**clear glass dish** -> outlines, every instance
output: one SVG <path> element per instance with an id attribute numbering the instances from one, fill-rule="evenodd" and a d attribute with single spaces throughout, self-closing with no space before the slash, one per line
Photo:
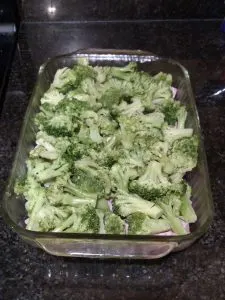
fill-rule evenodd
<path id="1" fill-rule="evenodd" d="M 204 234 L 211 222 L 213 215 L 213 208 L 206 160 L 203 142 L 201 138 L 201 133 L 198 115 L 192 91 L 188 71 L 181 65 L 175 61 L 157 56 L 148 52 L 139 51 L 123 50 L 85 49 L 69 54 L 56 57 L 49 60 L 40 67 L 37 82 L 26 113 L 13 166 L 11 174 L 6 189 L 2 204 L 2 214 L 7 224 L 26 241 L 35 246 L 37 246 L 52 254 L 62 256 L 112 258 L 149 259 L 160 258 L 172 252 L 184 249 L 191 245 L 194 241 Z M 23 176 L 26 171 L 25 162 L 35 139 L 35 127 L 33 123 L 33 118 L 39 107 L 40 99 L 44 93 L 49 87 L 53 79 L 57 69 L 67 66 L 71 66 L 76 63 L 78 57 L 87 57 L 92 65 L 100 65 L 125 66 L 129 61 L 134 61 L 138 63 L 138 68 L 153 74 L 161 71 L 173 74 L 173 86 L 178 88 L 178 99 L 188 107 L 188 117 L 187 122 L 199 136 L 201 141 L 200 144 L 198 165 L 189 175 L 187 178 L 193 189 L 193 205 L 198 218 L 197 223 L 190 225 L 190 234 L 182 236 L 157 236 L 153 235 L 145 236 L 132 236 L 102 235 L 67 233 L 45 233 L 26 230 L 24 222 L 26 215 L 24 199 L 15 195 L 13 189 L 16 178 Z"/>

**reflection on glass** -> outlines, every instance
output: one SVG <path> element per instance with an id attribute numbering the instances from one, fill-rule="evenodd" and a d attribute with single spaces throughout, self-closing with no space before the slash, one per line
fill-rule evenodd
<path id="1" fill-rule="evenodd" d="M 49 6 L 48 9 L 48 13 L 51 14 L 55 14 L 56 12 L 56 7 L 54 6 Z"/>
<path id="2" fill-rule="evenodd" d="M 51 15 L 55 15 L 56 12 L 56 8 L 52 1 L 52 0 L 50 2 L 50 4 L 47 9 L 48 13 Z"/>

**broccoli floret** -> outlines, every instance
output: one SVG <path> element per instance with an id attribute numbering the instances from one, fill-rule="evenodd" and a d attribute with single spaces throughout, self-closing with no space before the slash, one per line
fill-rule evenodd
<path id="1" fill-rule="evenodd" d="M 55 112 L 58 114 L 63 114 L 66 116 L 72 117 L 73 122 L 74 122 L 78 123 L 78 119 L 81 113 L 90 108 L 90 106 L 88 102 L 86 101 L 80 101 L 76 99 L 72 100 L 67 97 L 67 98 L 64 99 L 55 106 Z"/>
<path id="2" fill-rule="evenodd" d="M 154 76 L 153 75 L 153 80 L 156 82 L 165 82 L 166 84 L 171 86 L 172 82 L 172 76 L 171 74 L 167 74 L 162 72 L 159 72 L 159 73 Z"/>
<path id="3" fill-rule="evenodd" d="M 36 144 L 39 146 L 43 146 L 46 150 L 46 151 L 50 152 L 49 156 L 53 155 L 54 151 L 58 153 L 58 157 L 62 155 L 63 155 L 68 147 L 71 143 L 68 137 L 57 137 L 50 135 L 43 131 L 38 131 L 36 137 Z M 46 157 L 42 157 L 46 159 L 48 158 Z"/>
<path id="4" fill-rule="evenodd" d="M 162 162 L 162 161 L 166 156 L 168 152 L 169 148 L 169 144 L 166 142 L 162 142 L 160 141 L 155 143 L 149 148 L 151 149 L 149 149 L 152 155 L 152 159 Z"/>
<path id="5" fill-rule="evenodd" d="M 67 172 L 68 172 L 69 167 L 68 163 L 67 163 L 61 159 L 54 160 L 52 163 L 39 159 L 31 159 L 27 161 L 28 174 L 29 174 L 35 177 L 39 182 L 44 183 L 49 181 L 57 177 L 62 176 Z"/>
<path id="6" fill-rule="evenodd" d="M 98 111 L 98 121 L 100 133 L 103 137 L 108 136 L 109 136 L 113 135 L 116 131 L 118 127 L 118 123 L 111 117 L 110 112 L 104 109 L 102 109 Z"/>
<path id="7" fill-rule="evenodd" d="M 181 200 L 180 196 L 177 195 L 172 193 L 169 193 L 163 197 L 162 198 L 157 200 L 156 202 L 162 209 L 164 213 L 165 218 L 169 223 L 173 232 L 174 232 L 181 235 L 183 234 L 187 234 L 187 233 L 182 224 L 180 219 L 178 217 L 179 211 L 181 204 Z"/>
<path id="8" fill-rule="evenodd" d="M 65 152 L 64 153 L 63 157 L 68 163 L 73 164 L 74 162 L 75 161 L 80 159 L 84 156 L 88 155 L 88 151 L 89 149 L 88 145 L 83 144 L 78 141 L 74 140 L 67 148 Z"/>
<path id="9" fill-rule="evenodd" d="M 47 150 L 44 146 L 40 145 L 38 145 L 33 149 L 32 149 L 30 153 L 30 157 L 33 158 L 39 157 L 49 160 L 53 160 L 57 159 L 59 155 L 54 147 L 53 148 L 52 150 Z"/>
<path id="10" fill-rule="evenodd" d="M 26 188 L 23 193 L 24 196 L 27 201 L 25 205 L 29 217 L 27 227 L 28 230 L 34 230 L 35 227 L 36 229 L 36 219 L 35 219 L 37 214 L 47 201 L 45 189 L 35 181 L 32 177 L 28 177 L 27 180 L 26 184 Z"/>
<path id="11" fill-rule="evenodd" d="M 66 206 L 77 207 L 82 206 L 88 204 L 94 207 L 95 207 L 96 203 L 96 199 L 93 195 L 85 194 L 83 193 L 79 194 L 80 191 L 77 192 L 78 196 L 76 194 L 75 196 L 70 193 L 65 192 L 63 193 L 53 194 L 51 190 L 52 189 L 48 189 L 46 194 L 49 201 L 51 205 L 58 206 Z M 65 191 L 67 190 L 65 187 Z"/>
<path id="12" fill-rule="evenodd" d="M 114 105 L 118 105 L 121 101 L 124 95 L 122 91 L 119 89 L 111 87 L 109 87 L 106 91 L 105 90 L 99 99 L 99 102 L 102 104 L 103 108 L 110 109 L 110 110 L 112 109 Z"/>
<path id="13" fill-rule="evenodd" d="M 43 126 L 43 130 L 47 132 L 50 135 L 57 136 L 55 137 L 64 136 L 71 136 L 73 132 L 74 127 L 73 125 L 72 118 L 63 114 L 57 114 L 46 122 Z"/>
<path id="14" fill-rule="evenodd" d="M 113 78 L 114 77 L 124 80 L 129 80 L 131 74 L 132 76 L 133 72 L 135 72 L 137 68 L 137 64 L 133 62 L 130 62 L 129 64 L 124 67 L 112 67 L 110 71 L 111 71 L 110 74 Z"/>
<path id="15" fill-rule="evenodd" d="M 104 218 L 105 232 L 107 234 L 125 234 L 125 221 L 121 219 L 118 215 L 113 214 L 113 213 L 110 212 L 106 214 Z"/>
<path id="16" fill-rule="evenodd" d="M 111 182 L 110 182 L 108 169 L 102 167 L 97 164 L 92 160 L 88 158 L 84 158 L 80 160 L 75 162 L 75 166 L 73 175 L 73 182 L 74 182 L 81 185 L 84 190 L 87 189 L 88 191 L 92 190 L 101 192 L 104 190 L 106 194 L 110 191 L 111 187 Z"/>
<path id="17" fill-rule="evenodd" d="M 105 82 L 107 78 L 110 73 L 111 69 L 110 67 L 105 67 L 107 66 L 103 67 L 99 66 L 95 66 L 94 69 L 96 73 L 96 78 L 97 82 L 102 83 L 104 83 Z"/>
<path id="18" fill-rule="evenodd" d="M 61 101 L 64 99 L 64 95 L 58 91 L 58 90 L 54 88 L 50 88 L 44 95 L 41 99 L 41 104 L 47 103 L 54 106 L 55 105 L 56 105 Z"/>
<path id="19" fill-rule="evenodd" d="M 59 140 L 53 140 L 53 144 L 49 142 L 48 143 L 48 138 L 46 139 L 40 136 L 40 138 L 37 138 L 36 143 L 37 144 L 35 148 L 30 151 L 30 157 L 32 158 L 36 158 L 38 157 L 43 158 L 49 160 L 54 160 L 58 158 L 59 158 L 60 154 L 62 154 L 65 150 L 65 146 L 69 145 L 69 141 L 68 143 L 65 139 L 64 141 L 63 139 L 64 147 L 61 146 L 61 141 Z"/>
<path id="20" fill-rule="evenodd" d="M 174 174 L 172 178 L 172 181 L 178 182 L 178 179 L 183 177 L 182 174 L 184 175 L 186 172 L 190 171 L 197 165 L 198 151 L 198 140 L 197 136 L 193 136 L 191 137 L 179 139 L 174 141 L 170 150 L 167 158 L 164 162 L 164 166 L 163 167 L 165 172 L 169 174 Z M 179 174 L 176 176 L 177 172 Z"/>
<path id="21" fill-rule="evenodd" d="M 113 211 L 117 214 L 123 217 L 125 217 L 136 212 L 142 212 L 155 219 L 159 218 L 162 215 L 163 211 L 153 202 L 145 200 L 138 196 L 134 194 L 134 195 L 131 194 L 118 191 L 114 197 L 116 198 L 113 201 Z"/>
<path id="22" fill-rule="evenodd" d="M 98 175 L 96 171 L 96 173 L 86 168 L 85 170 L 75 169 L 73 173 L 72 181 L 68 187 L 67 185 L 68 191 L 69 189 L 72 191 L 78 189 L 85 193 L 95 194 L 103 192 L 105 188 L 105 184 L 103 180 Z"/>
<path id="23" fill-rule="evenodd" d="M 72 88 L 76 80 L 77 76 L 73 70 L 66 67 L 58 70 L 57 71 L 54 77 L 54 80 L 51 86 L 55 88 L 57 88 L 64 92 L 66 91 L 65 87 L 71 86 Z"/>
<path id="24" fill-rule="evenodd" d="M 124 115 L 128 117 L 142 114 L 144 110 L 144 108 L 140 99 L 141 98 L 135 97 L 137 98 L 133 97 L 135 98 L 131 98 L 131 103 L 127 103 L 126 101 L 122 101 L 119 105 L 115 105 L 114 103 L 112 113 L 115 116 Z"/>
<path id="25" fill-rule="evenodd" d="M 34 220 L 31 220 L 31 216 L 28 220 L 28 224 L 27 227 L 29 230 L 46 232 L 51 231 L 58 226 L 68 218 L 70 214 L 70 210 L 60 207 L 56 207 L 48 205 L 45 205 L 41 207 L 41 208 L 36 214 L 34 217 Z"/>
<path id="26" fill-rule="evenodd" d="M 93 206 L 97 205 L 96 204 L 97 195 L 98 194 L 85 191 L 84 191 L 70 181 L 69 174 L 61 178 L 58 178 L 53 182 L 46 188 L 46 195 L 49 201 L 52 205 L 57 205 L 76 206 L 85 204 L 89 204 Z"/>
<path id="27" fill-rule="evenodd" d="M 110 172 L 110 176 L 112 181 L 117 188 L 124 191 L 128 191 L 128 188 L 129 180 L 137 177 L 137 171 L 125 165 L 115 164 L 114 164 L 111 169 Z"/>
<path id="28" fill-rule="evenodd" d="M 14 189 L 15 194 L 18 195 L 22 195 L 26 190 L 27 186 L 26 183 L 27 185 L 26 178 L 24 177 L 20 177 L 22 178 L 18 178 L 15 182 Z"/>
<path id="29" fill-rule="evenodd" d="M 99 128 L 99 119 L 97 113 L 96 113 L 93 111 L 86 111 L 81 115 L 82 121 L 83 119 L 89 129 L 90 134 L 90 138 L 93 142 L 98 144 L 101 143 L 102 143 L 102 136 L 100 135 Z"/>
<path id="30" fill-rule="evenodd" d="M 191 128 L 165 128 L 163 131 L 165 141 L 171 144 L 175 141 L 179 139 L 181 139 L 187 137 L 191 137 L 193 134 L 193 129 Z"/>
<path id="31" fill-rule="evenodd" d="M 135 193 L 148 200 L 154 200 L 162 196 L 171 186 L 171 184 L 168 179 L 162 172 L 162 166 L 159 162 L 155 161 L 151 161 L 148 165 L 146 169 L 145 173 L 136 180 L 131 181 L 129 185 L 129 190 L 131 193 Z"/>
<path id="32" fill-rule="evenodd" d="M 176 124 L 178 117 L 178 113 L 181 108 L 180 102 L 176 101 L 172 100 L 174 99 L 169 99 L 171 100 L 166 101 L 160 109 L 165 116 L 165 121 L 170 125 L 174 126 Z"/>
<path id="33" fill-rule="evenodd" d="M 68 219 L 59 226 L 52 231 L 56 232 L 60 232 L 64 231 L 68 232 L 85 233 L 98 233 L 100 228 L 100 224 L 99 217 L 95 208 L 90 205 L 86 205 L 80 207 L 76 209 L 75 213 L 71 215 Z"/>
<path id="34" fill-rule="evenodd" d="M 120 144 L 120 142 L 117 136 L 109 136 L 108 138 L 104 139 L 104 145 L 103 147 L 99 147 L 96 149 L 89 149 L 89 155 L 98 165 L 103 166 L 107 168 L 111 168 L 119 159 L 122 155 L 123 154 L 123 150 Z"/>
<path id="35" fill-rule="evenodd" d="M 146 152 L 139 149 L 139 148 L 135 148 L 131 150 L 123 150 L 123 154 L 122 152 L 119 157 L 118 162 L 120 165 L 124 165 L 128 166 L 128 168 L 134 169 L 137 171 L 137 175 L 140 175 L 140 173 L 143 169 L 144 168 L 146 159 L 147 159 Z"/>
<path id="36" fill-rule="evenodd" d="M 196 222 L 197 218 L 196 214 L 192 206 L 191 197 L 191 187 L 188 185 L 187 184 L 186 192 L 181 198 L 181 203 L 180 210 L 181 216 L 184 220 L 185 221 L 189 223 L 193 223 Z"/>
<path id="37" fill-rule="evenodd" d="M 132 235 L 143 234 L 141 235 L 156 234 L 162 232 L 164 232 L 170 230 L 170 225 L 167 220 L 161 219 L 152 219 L 147 215 L 141 212 L 137 212 L 132 214 L 127 217 L 128 229 L 128 233 Z"/>

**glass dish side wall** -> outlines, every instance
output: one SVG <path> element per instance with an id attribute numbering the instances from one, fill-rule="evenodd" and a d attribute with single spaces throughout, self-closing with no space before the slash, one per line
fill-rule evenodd
<path id="1" fill-rule="evenodd" d="M 178 99 L 188 107 L 188 115 L 187 124 L 193 127 L 196 134 L 201 136 L 198 115 L 192 93 L 188 72 L 181 65 L 174 61 L 162 58 L 147 52 L 139 51 L 87 49 L 74 53 L 53 58 L 40 67 L 38 79 L 26 113 L 17 151 L 12 171 L 3 201 L 2 208 L 3 215 L 7 223 L 28 242 L 40 247 L 46 251 L 55 255 L 93 257 L 109 258 L 107 257 L 123 258 L 127 257 L 132 258 L 143 258 L 148 259 L 161 257 L 166 255 L 172 251 L 177 251 L 185 248 L 190 245 L 206 231 L 212 219 L 213 209 L 203 142 L 201 140 L 199 152 L 199 159 L 197 168 L 189 174 L 188 179 L 193 189 L 193 204 L 199 220 L 191 226 L 191 233 L 185 236 L 177 236 L 173 237 L 163 236 L 121 236 L 99 235 L 56 233 L 45 233 L 29 231 L 25 229 L 24 219 L 26 218 L 25 201 L 20 197 L 16 197 L 13 192 L 13 188 L 16 178 L 23 176 L 26 171 L 25 162 L 31 148 L 33 147 L 35 139 L 35 127 L 33 121 L 34 115 L 38 111 L 41 97 L 48 88 L 53 80 L 56 71 L 60 68 L 67 66 L 69 67 L 76 63 L 78 57 L 87 57 L 92 65 L 103 65 L 124 66 L 130 61 L 134 61 L 138 63 L 139 70 L 143 70 L 155 75 L 160 71 L 173 74 L 173 85 L 178 88 Z"/>

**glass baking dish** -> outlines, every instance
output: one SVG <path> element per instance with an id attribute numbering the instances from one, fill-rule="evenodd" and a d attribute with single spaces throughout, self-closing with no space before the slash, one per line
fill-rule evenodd
<path id="1" fill-rule="evenodd" d="M 145 51 L 90 49 L 85 49 L 69 54 L 56 57 L 49 60 L 40 67 L 37 82 L 26 113 L 12 170 L 2 203 L 2 213 L 6 223 L 26 241 L 43 249 L 49 253 L 60 256 L 83 257 L 116 258 L 151 259 L 163 257 L 173 251 L 178 251 L 187 248 L 207 230 L 211 222 L 213 215 L 213 205 L 212 201 L 205 153 L 200 130 L 199 119 L 190 83 L 189 75 L 186 69 L 174 60 L 163 58 Z M 187 124 L 193 128 L 195 133 L 200 136 L 199 158 L 197 167 L 190 173 L 187 179 L 193 189 L 193 205 L 197 215 L 198 219 L 196 223 L 191 225 L 189 234 L 181 236 L 158 236 L 154 235 L 142 236 L 97 235 L 89 234 L 63 233 L 46 233 L 30 231 L 25 229 L 24 221 L 26 217 L 25 204 L 25 200 L 21 197 L 16 196 L 13 191 L 15 180 L 25 174 L 26 168 L 25 162 L 31 148 L 34 144 L 35 138 L 35 127 L 33 122 L 33 118 L 35 114 L 39 109 L 40 98 L 49 87 L 53 79 L 57 69 L 67 66 L 73 66 L 79 57 L 87 57 L 92 65 L 98 65 L 123 66 L 132 61 L 137 62 L 139 69 L 154 74 L 160 71 L 173 74 L 173 86 L 178 89 L 177 98 L 187 106 L 188 112 Z"/>

